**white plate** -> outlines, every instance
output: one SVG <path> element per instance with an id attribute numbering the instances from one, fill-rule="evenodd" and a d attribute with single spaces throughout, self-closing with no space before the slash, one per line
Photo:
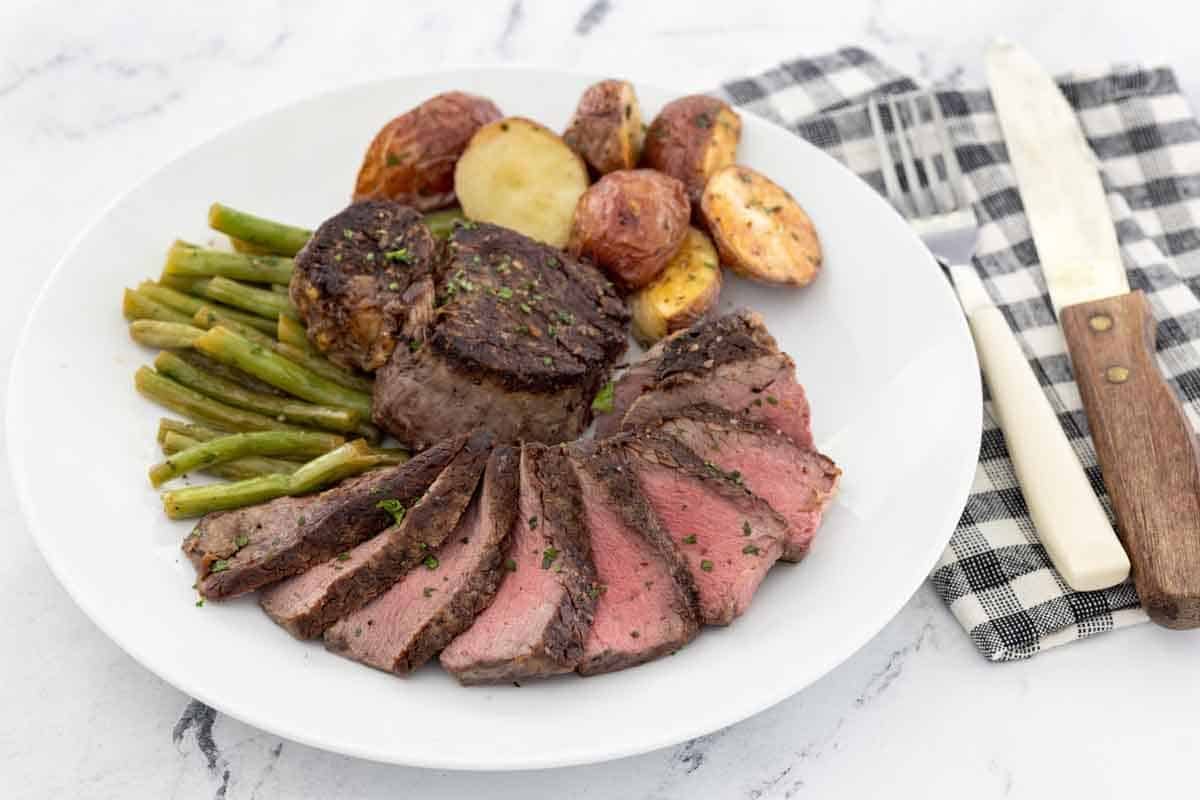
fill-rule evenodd
<path id="1" fill-rule="evenodd" d="M 132 372 L 153 355 L 130 342 L 119 310 L 120 290 L 156 274 L 172 239 L 206 240 L 206 208 L 214 199 L 280 219 L 314 226 L 346 204 L 363 150 L 383 121 L 437 92 L 458 88 L 491 97 L 504 109 L 561 129 L 590 77 L 527 69 L 488 69 L 398 78 L 320 96 L 240 125 L 172 162 L 120 199 L 82 235 L 53 273 L 34 308 L 13 365 L 7 423 L 11 464 L 24 513 L 39 547 L 63 586 L 97 625 L 143 665 L 190 695 L 253 725 L 306 744 L 374 760 L 452 769 L 519 769 L 579 764 L 645 752 L 715 730 L 769 707 L 813 682 L 869 640 L 905 603 L 932 567 L 964 504 L 979 445 L 981 397 L 973 346 L 954 297 L 922 244 L 884 201 L 840 165 L 787 131 L 747 114 L 739 158 L 784 185 L 810 213 L 824 242 L 826 265 L 815 285 L 799 291 L 728 281 L 721 307 L 745 305 L 761 311 L 810 393 L 817 444 L 845 469 L 843 489 L 805 563 L 773 569 L 746 616 L 727 629 L 710 629 L 673 658 L 607 676 L 465 690 L 432 666 L 404 681 L 297 642 L 266 618 L 251 599 L 196 608 L 192 569 L 178 549 L 189 524 L 167 522 L 145 471 L 158 457 L 153 433 L 162 410 L 134 394 Z M 650 113 L 677 94 L 639 85 L 643 106 Z"/>

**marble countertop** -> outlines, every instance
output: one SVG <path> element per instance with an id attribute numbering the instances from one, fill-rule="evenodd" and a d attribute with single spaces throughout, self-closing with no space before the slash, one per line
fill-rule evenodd
<path id="1" fill-rule="evenodd" d="M 916 796 L 1107 796 L 1167 794 L 1196 785 L 1190 764 L 1200 757 L 1200 692 L 1196 691 L 1200 637 L 1141 626 L 1005 665 L 986 664 L 927 586 L 877 637 L 838 669 L 797 696 L 732 728 L 644 756 L 588 767 L 527 773 L 452 773 L 385 766 L 328 754 L 268 735 L 198 704 L 141 668 L 98 631 L 71 602 L 36 553 L 16 506 L 6 460 L 0 460 L 0 523 L 6 546 L 0 572 L 11 623 L 0 663 L 0 793 L 7 798 L 82 797 L 366 798 L 405 795 L 426 798 L 493 797 L 750 798 Z M 435 0 L 371 5 L 337 2 L 76 3 L 9 0 L 0 11 L 0 213 L 7 253 L 6 289 L 0 297 L 0 375 L 6 380 L 18 329 L 43 278 L 77 231 L 113 198 L 169 158 L 241 119 L 314 93 L 365 79 L 462 63 L 523 62 L 607 73 L 698 90 L 789 56 L 859 43 L 924 81 L 979 81 L 981 47 L 994 34 L 1021 41 L 1054 70 L 1130 61 L 1171 63 L 1194 104 L 1200 100 L 1200 52 L 1194 41 L 1198 13 L 1182 2 L 1095 0 L 948 4 L 922 0 L 842 0 L 836 3 L 559 1 L 449 4 Z"/>

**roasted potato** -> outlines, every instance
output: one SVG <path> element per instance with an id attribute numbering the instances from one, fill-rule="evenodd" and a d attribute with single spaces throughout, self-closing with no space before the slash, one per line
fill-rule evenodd
<path id="1" fill-rule="evenodd" d="M 573 255 L 589 257 L 600 265 L 617 284 L 627 289 L 634 289 L 644 286 L 656 277 L 679 248 L 686 234 L 691 208 L 682 182 L 661 173 L 644 170 L 617 170 L 603 177 L 580 197 L 575 213 L 568 249 Z"/>
<path id="2" fill-rule="evenodd" d="M 610 79 L 596 83 L 585 90 L 563 136 L 563 140 L 581 157 L 598 176 L 618 170 L 635 168 L 641 154 L 645 130 L 642 123 L 640 108 L 633 86 L 630 82 Z"/>
<path id="3" fill-rule="evenodd" d="M 481 128 L 472 138 L 455 169 L 454 187 L 464 213 L 469 219 L 492 223 L 513 229 L 545 243 L 561 248 L 567 243 L 577 203 L 589 184 L 586 166 L 576 153 L 569 148 L 557 134 L 529 119 L 513 117 L 493 122 Z"/>
<path id="4" fill-rule="evenodd" d="M 701 203 L 701 214 L 715 242 L 723 263 L 744 277 L 768 283 L 804 286 L 816 279 L 822 264 L 822 250 L 814 225 L 807 214 L 788 192 L 761 174 L 745 166 L 731 165 L 719 171 L 711 177 L 704 191 Z"/>
<path id="5" fill-rule="evenodd" d="M 693 95 L 680 98 L 664 106 L 647 131 L 641 165 L 671 175 L 684 183 L 694 208 L 698 207 L 703 190 L 710 176 L 720 169 L 734 162 L 741 133 L 741 118 L 727 103 L 706 95 Z"/>
<path id="6" fill-rule="evenodd" d="M 688 327 L 701 319 L 717 303 L 722 283 L 722 274 L 716 249 L 707 235 L 693 227 L 689 227 L 681 248 L 669 261 L 660 275 L 629 297 L 633 334 L 642 346 L 648 347 L 669 333 Z"/>
<path id="7" fill-rule="evenodd" d="M 448 92 L 434 97 L 387 123 L 377 134 L 369 147 L 358 175 L 353 197 L 354 201 L 383 198 L 392 199 L 426 212 L 455 203 L 454 171 L 456 163 L 472 137 L 480 127 L 504 116 L 490 100 L 461 92 Z"/>

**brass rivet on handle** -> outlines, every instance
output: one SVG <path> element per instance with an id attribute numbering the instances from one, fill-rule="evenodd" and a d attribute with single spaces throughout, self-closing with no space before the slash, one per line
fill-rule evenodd
<path id="1" fill-rule="evenodd" d="M 1128 380 L 1130 372 L 1128 368 L 1121 366 L 1111 366 L 1105 372 L 1105 378 L 1111 383 L 1118 384 L 1126 382 Z"/>
<path id="2" fill-rule="evenodd" d="M 1089 318 L 1088 322 L 1089 326 L 1093 331 L 1100 332 L 1104 332 L 1110 330 L 1113 326 L 1113 321 L 1111 316 L 1103 313 L 1097 313 Z"/>

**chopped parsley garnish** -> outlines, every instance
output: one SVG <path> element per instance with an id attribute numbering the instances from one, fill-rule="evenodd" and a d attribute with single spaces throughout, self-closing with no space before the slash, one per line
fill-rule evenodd
<path id="1" fill-rule="evenodd" d="M 408 345 L 411 352 L 416 352 L 421 349 L 422 344 L 419 340 L 410 340 Z"/>
<path id="2" fill-rule="evenodd" d="M 427 569 L 431 570 L 435 570 L 438 568 L 440 561 L 432 554 L 426 557 L 422 562 Z"/>
<path id="3" fill-rule="evenodd" d="M 342 232 L 344 239 L 353 239 L 354 235 L 354 231 L 348 228 L 344 228 Z"/>
<path id="4" fill-rule="evenodd" d="M 682 542 L 685 544 L 695 544 L 697 541 L 697 536 L 694 534 L 690 534 L 682 538 Z"/>
<path id="5" fill-rule="evenodd" d="M 591 407 L 594 412 L 599 413 L 609 413 L 613 411 L 614 405 L 614 394 L 615 386 L 614 382 L 610 380 L 605 385 L 597 394 L 593 399 Z"/>
<path id="6" fill-rule="evenodd" d="M 541 566 L 543 570 L 549 569 L 561 551 L 552 546 L 545 549 L 543 553 L 543 558 Z"/>
<path id="7" fill-rule="evenodd" d="M 239 549 L 244 547 L 248 545 L 250 541 L 249 537 L 244 534 L 239 534 L 235 540 L 235 544 Z"/>
<path id="8" fill-rule="evenodd" d="M 393 281 L 386 286 L 391 291 L 398 291 L 400 288 L 400 283 Z"/>
<path id="9" fill-rule="evenodd" d="M 549 257 L 546 262 L 546 266 L 550 268 L 560 268 L 561 264 L 560 260 L 554 257 Z"/>
<path id="10" fill-rule="evenodd" d="M 528 303 L 523 302 L 518 305 L 520 309 L 523 313 L 530 314 L 532 311 L 532 309 Z"/>
<path id="11" fill-rule="evenodd" d="M 201 597 L 196 600 L 195 606 L 199 608 L 204 606 L 205 602 L 205 598 Z"/>
<path id="12" fill-rule="evenodd" d="M 423 592 L 423 596 L 426 598 L 430 598 L 436 590 L 434 587 L 424 587 Z"/>
<path id="13" fill-rule="evenodd" d="M 589 588 L 588 593 L 592 599 L 596 599 L 607 591 L 607 586 L 602 584 L 594 584 Z"/>
<path id="14" fill-rule="evenodd" d="M 501 287 L 496 290 L 496 295 L 505 300 L 510 300 L 513 296 L 513 292 L 511 288 L 507 287 Z"/>
<path id="15" fill-rule="evenodd" d="M 403 162 L 398 158 L 395 154 L 390 151 L 388 151 L 385 158 L 385 162 L 387 166 L 392 167 L 397 166 Z"/>
<path id="16" fill-rule="evenodd" d="M 225 559 L 221 559 L 214 562 L 210 570 L 210 574 L 216 574 L 227 570 L 231 567 L 229 561 Z"/>
<path id="17" fill-rule="evenodd" d="M 772 395 L 767 395 L 766 399 L 769 404 L 775 406 L 773 405 L 778 405 L 779 402 L 777 398 Z"/>
<path id="18" fill-rule="evenodd" d="M 752 544 L 747 544 L 742 550 L 742 554 L 753 555 L 758 555 L 760 551 L 756 545 Z"/>
<path id="19" fill-rule="evenodd" d="M 507 571 L 512 572 L 517 571 L 517 562 L 512 558 L 507 558 L 504 563 L 504 567 Z"/>
<path id="20" fill-rule="evenodd" d="M 387 260 L 407 264 L 412 264 L 413 258 L 406 247 L 402 247 L 395 250 L 385 252 L 384 256 Z"/>
<path id="21" fill-rule="evenodd" d="M 701 561 L 700 567 L 702 571 L 709 572 L 713 572 L 714 565 L 712 561 L 707 559 Z"/>
<path id="22" fill-rule="evenodd" d="M 539 519 L 536 515 L 529 517 L 528 524 L 531 530 L 537 529 Z"/>
<path id="23" fill-rule="evenodd" d="M 518 334 L 523 334 L 527 335 L 531 333 L 529 325 L 525 324 L 521 324 L 514 329 L 514 332 Z"/>
<path id="24" fill-rule="evenodd" d="M 337 561 L 342 562 L 349 560 L 351 556 L 349 552 L 342 552 L 337 555 L 336 558 Z"/>
<path id="25" fill-rule="evenodd" d="M 553 365 L 553 360 L 550 356 L 545 356 L 542 360 L 545 366 L 549 367 Z"/>
<path id="26" fill-rule="evenodd" d="M 707 111 L 699 114 L 694 117 L 694 122 L 696 126 L 705 129 L 711 128 L 713 123 L 712 117 Z"/>
<path id="27" fill-rule="evenodd" d="M 398 499 L 392 498 L 379 501 L 375 507 L 383 510 L 390 514 L 393 518 L 394 524 L 398 524 L 403 521 L 406 511 L 404 506 Z"/>
<path id="28" fill-rule="evenodd" d="M 743 521 L 742 529 L 743 535 L 749 537 L 752 533 L 752 529 L 750 523 L 747 521 Z"/>

